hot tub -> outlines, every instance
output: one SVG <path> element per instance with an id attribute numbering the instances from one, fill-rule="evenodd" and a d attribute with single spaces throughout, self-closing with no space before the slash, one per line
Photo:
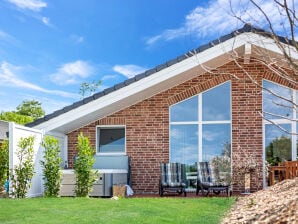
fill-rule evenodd
<path id="1" fill-rule="evenodd" d="M 98 171 L 98 176 L 96 182 L 94 183 L 92 193 L 91 191 L 90 196 L 104 196 L 109 197 L 113 195 L 112 192 L 113 185 L 131 185 L 130 170 L 130 158 L 126 155 L 95 155 L 95 161 L 93 165 L 93 169 Z M 60 191 L 60 196 L 75 196 L 74 189 L 75 191 L 75 175 L 73 169 L 64 169 L 62 177 L 62 183 Z M 73 158 L 75 164 L 76 156 Z"/>

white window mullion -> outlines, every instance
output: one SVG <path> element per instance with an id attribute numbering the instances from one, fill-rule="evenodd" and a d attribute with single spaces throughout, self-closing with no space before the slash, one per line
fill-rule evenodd
<path id="1" fill-rule="evenodd" d="M 198 161 L 201 162 L 203 161 L 202 156 L 203 156 L 202 147 L 203 147 L 202 144 L 203 139 L 202 134 L 202 103 L 203 105 L 202 98 L 202 94 L 199 94 L 198 99 L 199 103 L 198 101 L 198 108 L 199 106 L 198 110 L 199 116 L 198 115 L 199 120 L 198 125 L 198 155 L 199 158 Z"/>
<path id="2" fill-rule="evenodd" d="M 292 139 L 292 161 L 297 160 L 297 143 L 298 143 L 297 141 L 297 122 L 294 121 L 297 120 L 297 109 L 294 103 L 293 105 L 293 119 L 294 117 L 292 124 L 292 133 L 296 133 L 296 134 L 293 134 Z M 297 102 L 297 94 L 295 90 L 293 90 L 293 102 Z"/>
<path id="3" fill-rule="evenodd" d="M 292 139 L 292 158 L 293 162 L 295 160 L 297 160 L 297 144 L 296 146 L 297 142 L 297 134 L 293 134 Z M 292 129 L 292 133 L 297 133 L 296 124 L 296 122 L 293 122 Z"/>

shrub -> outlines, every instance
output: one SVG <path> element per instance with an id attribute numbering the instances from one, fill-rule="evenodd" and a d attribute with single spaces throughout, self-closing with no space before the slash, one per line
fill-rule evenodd
<path id="1" fill-rule="evenodd" d="M 0 191 L 2 191 L 5 183 L 8 178 L 9 164 L 9 144 L 8 140 L 4 140 L 1 144 L 0 147 Z"/>
<path id="2" fill-rule="evenodd" d="M 212 165 L 218 170 L 219 174 L 219 180 L 222 182 L 230 184 L 232 183 L 231 168 L 231 160 L 229 156 L 225 155 L 223 156 L 215 156 L 211 161 Z"/>
<path id="3" fill-rule="evenodd" d="M 88 137 L 84 137 L 82 133 L 80 133 L 78 137 L 78 156 L 74 165 L 74 168 L 76 176 L 76 186 L 75 190 L 76 196 L 83 197 L 87 197 L 90 192 L 91 192 L 93 183 L 94 183 L 96 175 L 96 171 L 92 171 L 92 167 L 95 161 L 94 156 L 95 151 L 96 150 L 91 147 Z"/>
<path id="4" fill-rule="evenodd" d="M 33 161 L 34 149 L 33 150 L 34 142 L 34 136 L 31 136 L 26 138 L 21 138 L 19 142 L 18 143 L 18 149 L 16 153 L 19 163 L 14 167 L 11 178 L 13 191 L 12 194 L 17 198 L 25 198 L 28 191 L 31 186 L 31 181 L 34 174 L 34 165 Z"/>
<path id="5" fill-rule="evenodd" d="M 45 181 L 44 185 L 45 189 L 45 193 L 44 191 L 46 197 L 57 197 L 59 194 L 61 180 L 61 176 L 62 174 L 60 164 L 61 166 L 62 160 L 60 157 L 59 141 L 55 138 L 51 136 L 46 136 L 41 144 L 44 149 L 43 161 L 41 161 L 41 164 L 43 168 L 43 178 Z"/>

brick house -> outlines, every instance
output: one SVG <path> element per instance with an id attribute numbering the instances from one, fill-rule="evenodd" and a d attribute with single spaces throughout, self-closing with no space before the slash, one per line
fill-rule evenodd
<path id="1" fill-rule="evenodd" d="M 261 85 L 283 94 L 296 102 L 298 101 L 298 85 L 276 75 L 266 66 L 266 59 L 265 55 L 269 54 L 277 58 L 282 55 L 272 39 L 262 31 L 245 24 L 243 28 L 222 37 L 143 73 L 46 116 L 30 124 L 28 126 L 44 130 L 49 134 L 56 136 L 61 140 L 61 155 L 69 168 L 73 168 L 73 158 L 76 154 L 77 137 L 80 132 L 89 137 L 92 144 L 96 149 L 96 158 L 107 155 L 129 155 L 131 163 L 132 188 L 136 193 L 157 194 L 161 162 L 179 162 L 187 164 L 189 171 L 196 171 L 196 164 L 200 161 L 207 161 L 228 151 L 232 157 L 232 170 L 236 164 L 243 163 L 246 158 L 246 154 L 253 154 L 256 164 L 260 167 L 261 173 L 257 178 L 252 178 L 251 185 L 252 190 L 257 190 L 257 185 L 266 186 L 265 160 L 269 155 L 270 146 L 275 145 L 274 141 L 284 137 L 288 141 L 285 158 L 294 161 L 297 157 L 297 137 L 281 130 L 269 121 L 277 121 L 284 129 L 297 132 L 297 125 L 295 121 L 298 116 L 294 109 L 285 108 L 277 109 L 278 105 L 273 103 L 275 97 L 262 91 Z M 268 115 L 266 120 L 260 116 L 265 107 L 271 112 L 279 111 L 291 119 L 274 118 Z M 238 176 L 234 174 L 234 180 L 233 191 L 242 191 L 244 187 Z M 194 185 L 194 178 L 190 178 L 188 185 L 190 192 Z M 255 82 L 250 81 L 244 71 L 247 71 Z M 232 156 L 244 152 L 242 158 Z M 238 58 L 234 58 L 232 52 L 237 52 Z M 255 63 L 261 59 L 264 63 Z M 292 56 L 298 58 L 296 52 Z"/>

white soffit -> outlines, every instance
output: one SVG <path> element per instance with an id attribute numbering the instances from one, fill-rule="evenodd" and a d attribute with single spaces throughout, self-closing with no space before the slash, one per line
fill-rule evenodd
<path id="1" fill-rule="evenodd" d="M 223 62 L 223 56 L 230 52 L 243 46 L 248 43 L 254 45 L 279 53 L 281 52 L 272 39 L 253 33 L 243 33 L 237 36 L 197 54 L 170 66 L 131 84 L 119 89 L 81 106 L 60 115 L 33 127 L 36 128 L 43 129 L 46 131 L 56 131 L 64 133 L 68 133 L 96 120 L 118 111 L 165 90 L 190 79 L 198 75 L 196 72 L 186 74 L 186 72 L 197 67 L 200 71 L 200 64 L 207 64 L 211 62 L 220 66 Z M 228 57 L 225 57 L 225 63 L 228 63 Z M 216 61 L 219 57 L 221 60 Z M 297 52 L 295 56 L 298 58 Z"/>

